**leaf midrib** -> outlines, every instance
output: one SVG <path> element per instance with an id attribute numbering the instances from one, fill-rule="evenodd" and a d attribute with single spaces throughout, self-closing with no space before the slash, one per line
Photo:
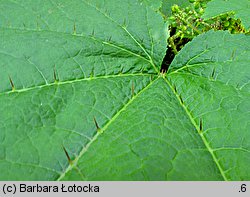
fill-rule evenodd
<path id="1" fill-rule="evenodd" d="M 105 127 L 101 128 L 101 131 L 97 131 L 96 133 L 90 142 L 85 146 L 83 148 L 80 152 L 78 156 L 76 156 L 76 157 L 72 163 L 74 164 L 69 164 L 65 171 L 58 177 L 57 181 L 59 181 L 64 178 L 67 173 L 76 167 L 77 169 L 77 165 L 79 160 L 84 154 L 92 144 L 94 142 L 97 140 L 98 136 L 105 132 L 105 131 L 109 126 L 113 122 L 114 122 L 121 113 L 126 110 L 127 107 L 140 95 L 145 91 L 156 81 L 161 77 L 157 77 L 159 78 L 154 79 L 151 81 L 142 89 L 135 95 L 124 105 L 121 108 L 104 126 Z"/>
<path id="2" fill-rule="evenodd" d="M 104 44 L 114 48 L 119 49 L 128 53 L 132 55 L 140 58 L 148 62 L 153 66 L 153 65 L 150 59 L 148 59 L 135 52 L 132 51 L 115 43 L 109 42 L 105 40 L 99 39 L 101 38 L 96 37 L 93 35 L 75 34 L 73 34 L 65 32 L 59 32 L 52 30 L 40 30 L 36 29 L 22 28 L 6 28 L 0 27 L 0 30 L 11 30 L 25 32 L 29 32 L 50 33 L 61 34 L 74 37 L 78 37 L 91 40 L 96 41 L 102 44 Z"/>
<path id="3" fill-rule="evenodd" d="M 104 12 L 103 12 L 97 7 L 90 3 L 85 1 L 86 0 L 81 0 L 84 4 L 94 9 L 101 14 L 106 18 L 113 23 L 117 25 L 117 27 L 121 28 L 136 44 L 145 54 L 148 58 L 148 59 L 129 50 L 119 46 L 112 43 L 107 42 L 105 41 L 101 41 L 101 43 L 106 44 L 110 46 L 112 46 L 120 49 L 130 53 L 134 55 L 135 56 L 140 57 L 145 60 L 149 62 L 157 73 L 159 72 L 159 70 L 156 66 L 154 62 L 152 57 L 151 56 L 147 51 L 128 30 L 127 28 L 120 24 L 111 17 Z M 88 37 L 93 38 L 91 39 L 95 38 L 94 40 L 98 41 L 100 40 L 96 39 L 93 35 Z M 147 8 L 145 5 L 146 13 L 146 18 L 147 16 Z M 8 29 L 13 29 L 11 28 L 5 28 Z M 69 34 L 72 35 L 77 35 L 75 34 Z M 80 36 L 83 36 L 81 33 Z M 152 40 L 151 39 L 151 43 L 152 45 Z M 60 33 L 62 32 L 58 32 L 56 33 Z M 52 32 L 51 30 L 48 31 Z M 16 29 L 18 29 L 17 27 Z M 36 31 L 38 31 L 37 29 Z M 154 46 L 150 46 L 152 47 Z M 150 32 L 149 33 L 150 35 Z"/>
<path id="4" fill-rule="evenodd" d="M 168 85 L 179 102 L 179 103 L 184 110 L 186 114 L 189 118 L 191 122 L 194 126 L 202 141 L 207 150 L 211 156 L 213 160 L 223 179 L 223 180 L 227 181 L 229 180 L 226 176 L 225 172 L 220 164 L 218 159 L 215 154 L 216 149 L 211 148 L 209 144 L 209 143 L 197 124 L 194 118 L 189 111 L 185 104 L 181 102 L 179 95 L 178 96 L 176 92 L 175 94 L 174 88 L 171 84 L 167 79 L 166 76 L 158 76 L 158 78 L 154 79 L 137 94 L 133 97 L 115 114 L 101 130 L 101 132 L 97 132 L 90 142 L 85 146 L 83 148 L 75 159 L 72 166 L 69 164 L 65 171 L 59 176 L 58 181 L 64 178 L 65 175 L 70 171 L 75 168 L 79 168 L 77 166 L 79 160 L 88 150 L 92 143 L 96 141 L 99 135 L 101 135 L 109 126 L 112 122 L 114 122 L 121 113 L 122 112 L 143 92 L 147 90 L 152 84 L 160 78 L 163 78 L 167 85 Z"/>
<path id="5" fill-rule="evenodd" d="M 5 94 L 20 93 L 30 91 L 37 89 L 40 89 L 48 87 L 58 85 L 56 86 L 60 86 L 62 85 L 76 83 L 84 81 L 88 81 L 100 79 L 106 79 L 113 78 L 126 77 L 143 76 L 157 76 L 157 74 L 141 73 L 134 73 L 130 74 L 126 74 L 108 75 L 100 76 L 84 78 L 70 80 L 64 81 L 60 81 L 56 82 L 56 81 L 52 83 L 39 85 L 31 87 L 26 88 L 18 89 L 2 92 L 1 91 L 0 96 L 7 95 Z"/>
<path id="6" fill-rule="evenodd" d="M 221 175 L 224 180 L 227 181 L 228 181 L 228 178 L 227 178 L 221 165 L 219 162 L 219 160 L 214 153 L 214 150 L 210 147 L 209 143 L 206 138 L 203 134 L 203 131 L 201 131 L 194 118 L 190 112 L 189 111 L 187 107 L 188 106 L 185 106 L 184 102 L 181 101 L 180 96 L 175 92 L 174 88 L 165 76 L 164 78 L 165 82 L 166 82 L 179 102 L 179 103 L 186 113 L 189 118 L 191 122 L 194 126 L 197 132 L 201 138 L 201 139 L 207 150 L 210 154 Z"/>
<path id="7" fill-rule="evenodd" d="M 215 79 L 217 78 L 213 79 L 208 77 L 197 75 L 193 73 L 187 72 L 189 73 L 185 72 L 187 73 L 181 72 L 172 72 L 167 75 L 184 75 L 191 76 L 197 78 L 198 78 L 211 82 L 220 84 L 226 87 L 228 87 L 232 88 L 236 91 L 239 92 L 243 92 L 248 93 L 250 92 L 246 90 L 242 90 L 242 88 L 247 84 L 245 84 L 242 86 L 238 88 L 231 84 L 226 83 L 220 80 Z"/>
<path id="8" fill-rule="evenodd" d="M 109 20 L 114 23 L 130 36 L 131 39 L 132 37 L 132 39 L 142 50 L 148 57 L 151 64 L 157 73 L 159 71 L 155 65 L 152 58 L 146 50 L 136 39 L 127 29 L 127 28 L 123 26 L 116 21 L 111 17 L 105 13 L 103 12 L 95 6 L 90 3 L 88 3 L 84 0 L 82 0 L 82 2 L 89 6 L 93 8 L 98 12 L 100 13 L 104 16 Z M 146 12 L 147 10 L 147 9 L 145 6 Z M 147 16 L 147 12 L 146 13 Z"/>

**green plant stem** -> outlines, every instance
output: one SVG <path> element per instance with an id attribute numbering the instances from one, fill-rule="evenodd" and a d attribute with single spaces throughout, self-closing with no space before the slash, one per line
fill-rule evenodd
<path id="1" fill-rule="evenodd" d="M 174 43 L 174 41 L 173 37 L 169 37 L 169 43 L 175 55 L 177 55 L 178 52 Z"/>
<path id="2" fill-rule="evenodd" d="M 189 23 L 184 19 L 180 16 L 178 15 L 176 15 L 179 19 L 180 20 L 182 21 L 184 25 L 186 25 L 190 28 L 194 30 L 197 34 L 201 34 L 203 32 L 200 31 L 195 27 L 191 24 Z"/>

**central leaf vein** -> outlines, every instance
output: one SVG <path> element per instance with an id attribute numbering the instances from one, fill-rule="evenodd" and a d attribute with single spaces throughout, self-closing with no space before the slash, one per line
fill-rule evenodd
<path id="1" fill-rule="evenodd" d="M 13 93 L 18 93 L 30 91 L 35 89 L 39 89 L 47 87 L 56 85 L 58 86 L 66 84 L 70 84 L 84 81 L 88 81 L 92 80 L 101 79 L 115 78 L 122 77 L 139 76 L 151 76 L 155 74 L 139 73 L 135 73 L 133 74 L 123 74 L 111 75 L 99 76 L 86 78 L 76 79 L 65 81 L 54 82 L 54 83 L 40 85 L 26 88 L 21 89 L 17 89 L 0 93 L 0 96 Z"/>
<path id="2" fill-rule="evenodd" d="M 224 180 L 227 181 L 228 179 L 225 174 L 225 172 L 222 167 L 220 163 L 219 164 L 219 160 L 216 156 L 212 147 L 210 147 L 209 143 L 204 135 L 200 129 L 194 118 L 191 114 L 188 109 L 184 104 L 183 101 L 179 95 L 175 92 L 174 88 L 171 83 L 170 83 L 166 77 L 164 77 L 165 82 L 166 82 L 178 100 L 180 104 L 185 111 L 187 115 L 197 131 L 200 137 L 211 156 L 221 175 Z"/>
<path id="3" fill-rule="evenodd" d="M 71 166 L 70 163 L 67 169 L 63 172 L 57 180 L 61 180 L 66 174 L 74 168 L 77 167 L 78 162 L 81 157 L 86 153 L 91 145 L 97 140 L 98 136 L 104 134 L 102 133 L 106 131 L 109 126 L 110 125 L 116 120 L 123 111 L 125 111 L 128 106 L 137 98 L 151 86 L 158 78 L 157 78 L 153 80 L 141 90 L 135 95 L 124 105 L 121 108 L 107 123 L 102 129 L 101 127 L 101 131 L 97 131 L 97 132 L 89 143 L 85 146 L 83 148 L 73 162 L 73 163 Z"/>

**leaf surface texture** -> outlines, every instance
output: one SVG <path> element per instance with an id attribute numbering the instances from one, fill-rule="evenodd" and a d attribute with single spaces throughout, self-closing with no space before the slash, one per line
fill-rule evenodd
<path id="1" fill-rule="evenodd" d="M 168 35 L 167 26 L 157 10 L 162 2 L 139 1 L 127 0 L 123 1 L 77 0 L 73 2 L 67 1 L 5 1 L 0 2 L 0 71 L 0 160 L 1 180 L 250 180 L 249 162 L 250 146 L 250 102 L 249 35 L 231 35 L 226 32 L 209 32 L 199 36 L 185 46 L 172 63 L 168 72 L 164 75 L 160 73 L 160 66 L 165 54 Z M 69 163 L 63 147 L 71 159 Z"/>

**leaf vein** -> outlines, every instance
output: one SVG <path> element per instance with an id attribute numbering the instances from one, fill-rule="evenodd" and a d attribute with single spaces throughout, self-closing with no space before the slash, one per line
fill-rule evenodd
<path id="1" fill-rule="evenodd" d="M 121 77 L 125 77 L 142 76 L 152 76 L 152 74 L 142 73 L 137 73 L 133 74 L 123 74 L 113 75 L 99 76 L 86 78 L 76 79 L 65 81 L 54 82 L 49 84 L 44 84 L 36 86 L 29 87 L 20 89 L 16 89 L 13 91 L 14 90 L 7 91 L 0 93 L 0 96 L 8 94 L 17 93 L 25 92 L 30 91 L 35 89 L 39 89 L 51 86 L 58 85 L 70 84 L 84 81 L 88 81 L 100 79 L 116 78 Z"/>
<path id="2" fill-rule="evenodd" d="M 145 61 L 150 62 L 148 63 L 152 64 L 152 62 L 151 60 L 144 57 L 136 52 L 132 51 L 131 50 L 117 44 L 105 41 L 92 35 L 86 36 L 88 35 L 78 34 L 73 34 L 65 32 L 61 32 L 50 30 L 40 30 L 34 29 L 22 28 L 24 29 L 18 28 L 3 28 L 1 27 L 0 29 L 5 29 L 21 31 L 36 32 L 45 32 L 54 33 L 59 34 L 57 33 L 68 35 L 74 37 L 78 37 L 86 39 L 91 39 L 95 41 L 114 48 L 119 49 L 128 53 L 129 54 L 142 59 Z M 5 52 L 0 52 L 3 53 Z"/>
<path id="3" fill-rule="evenodd" d="M 157 73 L 158 71 L 158 70 L 154 64 L 152 57 L 151 57 L 143 46 L 138 41 L 127 29 L 127 28 L 124 27 L 112 18 L 92 4 L 89 3 L 84 0 L 82 0 L 82 2 L 89 6 L 93 8 L 104 16 L 108 19 L 114 23 L 119 27 L 125 31 L 131 38 L 142 50 L 148 57 L 151 64 L 155 70 Z"/>
<path id="4" fill-rule="evenodd" d="M 65 171 L 61 174 L 57 180 L 59 181 L 60 180 L 70 171 L 76 166 L 79 160 L 87 151 L 92 144 L 94 142 L 97 140 L 98 136 L 102 134 L 109 126 L 112 122 L 116 120 L 119 116 L 134 100 L 151 86 L 158 78 L 157 78 L 153 80 L 141 90 L 125 104 L 121 107 L 121 108 L 104 126 L 101 130 L 102 131 L 97 132 L 89 143 L 85 146 L 83 148 L 73 162 L 73 164 L 68 166 Z"/>
<path id="5" fill-rule="evenodd" d="M 225 171 L 222 167 L 220 163 L 219 164 L 219 160 L 214 153 L 214 151 L 210 145 L 206 138 L 200 129 L 194 118 L 185 105 L 181 100 L 180 96 L 176 93 L 175 92 L 174 88 L 170 82 L 168 81 L 166 77 L 164 77 L 165 82 L 167 83 L 174 94 L 178 100 L 181 106 L 185 111 L 191 122 L 193 124 L 202 140 L 204 144 L 211 156 L 221 175 L 224 180 L 226 181 L 229 179 L 226 176 Z"/>

